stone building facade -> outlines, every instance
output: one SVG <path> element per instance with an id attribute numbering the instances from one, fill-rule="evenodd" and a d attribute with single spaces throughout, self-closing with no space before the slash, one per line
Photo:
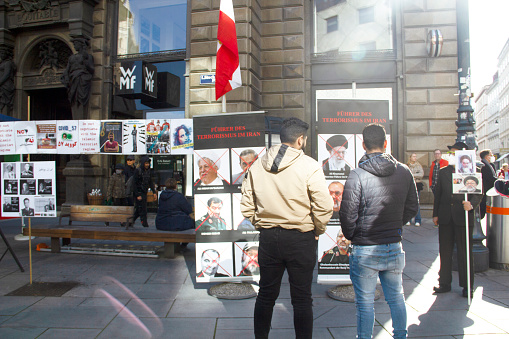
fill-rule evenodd
<path id="1" fill-rule="evenodd" d="M 227 112 L 266 111 L 269 116 L 281 117 L 296 116 L 316 127 L 316 100 L 323 97 L 384 98 L 390 101 L 392 151 L 400 161 L 406 162 L 410 153 L 415 152 L 427 172 L 435 148 L 444 149 L 455 140 L 458 98 L 456 0 L 233 0 L 235 15 L 243 86 L 226 94 Z M 89 40 L 95 66 L 88 117 L 92 119 L 105 119 L 147 116 L 156 110 L 136 104 L 136 109 L 119 108 L 114 89 L 117 64 L 124 59 L 149 61 L 156 64 L 178 62 L 186 66 L 180 68 L 182 95 L 180 106 L 170 110 L 181 110 L 186 118 L 207 114 L 221 114 L 221 102 L 215 100 L 214 85 L 200 85 L 200 75 L 214 75 L 219 0 L 169 1 L 168 5 L 178 5 L 185 23 L 172 27 L 172 42 L 165 47 L 158 43 L 159 35 L 169 34 L 167 29 L 155 26 L 146 7 L 153 10 L 165 5 L 149 0 L 22 0 L 0 2 L 1 25 L 0 44 L 13 48 L 14 61 L 17 65 L 14 116 L 24 119 L 28 118 L 28 95 L 33 109 L 32 119 L 64 119 L 69 117 L 69 107 L 65 101 L 65 89 L 59 80 L 68 57 L 74 52 L 70 38 L 79 35 Z M 439 29 L 443 36 L 441 56 L 428 57 L 428 31 Z M 316 135 L 313 129 L 307 153 L 316 156 Z M 59 50 L 54 61 L 46 64 L 40 59 L 53 52 L 50 48 Z M 108 159 L 91 159 L 94 164 L 106 168 Z M 49 95 L 57 99 L 58 105 L 47 99 Z M 126 55 L 119 55 L 119 49 L 128 51 Z M 148 17 L 149 24 L 143 25 L 144 17 Z M 144 29 L 150 38 L 143 40 Z M 177 41 L 186 41 L 181 47 Z M 424 202 L 430 197 L 423 195 Z"/>

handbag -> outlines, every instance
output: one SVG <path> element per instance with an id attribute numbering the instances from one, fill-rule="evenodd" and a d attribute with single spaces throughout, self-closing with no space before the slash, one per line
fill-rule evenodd
<path id="1" fill-rule="evenodd" d="M 422 191 L 424 187 L 423 183 L 422 182 L 418 182 L 417 184 L 416 182 L 416 186 L 418 191 Z"/>

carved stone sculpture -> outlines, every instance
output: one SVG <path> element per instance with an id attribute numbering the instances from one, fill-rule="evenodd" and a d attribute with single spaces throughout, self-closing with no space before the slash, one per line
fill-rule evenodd
<path id="1" fill-rule="evenodd" d="M 14 78 L 16 71 L 16 66 L 12 59 L 12 49 L 6 46 L 0 46 L 0 113 L 8 115 L 12 112 L 14 100 L 15 87 L 14 82 Z"/>
<path id="2" fill-rule="evenodd" d="M 93 74 L 94 74 L 94 63 L 93 56 L 87 52 L 89 44 L 87 39 L 83 38 L 73 38 L 72 40 L 76 53 L 70 56 L 68 62 L 67 66 L 61 78 L 62 83 L 67 87 L 68 99 L 71 105 L 73 120 L 85 119 L 88 111 L 88 105 L 90 97 Z"/>

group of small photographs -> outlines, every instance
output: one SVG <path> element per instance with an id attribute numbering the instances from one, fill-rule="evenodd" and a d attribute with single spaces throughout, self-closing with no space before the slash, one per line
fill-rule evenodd
<path id="1" fill-rule="evenodd" d="M 258 260 L 258 242 L 217 242 L 213 243 L 196 243 L 196 276 L 198 282 L 206 282 L 216 280 L 223 280 L 219 278 L 227 278 L 238 277 L 242 280 L 258 280 L 260 271 Z"/>
<path id="2" fill-rule="evenodd" d="M 19 207 L 20 209 L 19 202 L 19 197 L 4 197 L 3 199 L 2 212 L 5 213 L 19 213 Z"/>
<path id="3" fill-rule="evenodd" d="M 330 196 L 333 201 L 333 213 L 328 225 L 340 225 L 339 215 L 339 211 L 341 206 L 342 198 L 344 190 L 344 184 L 345 180 L 327 180 L 327 184 Z"/>
<path id="4" fill-rule="evenodd" d="M 167 154 L 171 153 L 171 145 L 170 141 L 171 137 L 170 124 L 170 120 L 162 119 L 153 119 L 147 123 L 146 128 L 146 147 L 147 153 L 152 154 Z"/>
<path id="5" fill-rule="evenodd" d="M 197 188 L 207 186 L 223 186 L 233 185 L 240 186 L 245 178 L 246 172 L 252 164 L 263 156 L 266 150 L 265 147 L 242 147 L 244 148 L 197 150 L 194 151 L 195 157 L 195 177 L 194 186 Z M 231 164 L 231 173 L 230 170 L 230 162 Z"/>
<path id="6" fill-rule="evenodd" d="M 329 226 L 324 234 L 320 238 L 318 246 L 318 265 L 320 273 L 333 274 L 340 274 L 345 273 L 344 271 L 349 269 L 349 259 L 352 249 L 351 242 L 345 238 L 341 226 Z"/>

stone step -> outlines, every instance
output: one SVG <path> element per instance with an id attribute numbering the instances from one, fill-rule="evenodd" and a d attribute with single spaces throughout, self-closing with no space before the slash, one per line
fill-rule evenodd
<path id="1" fill-rule="evenodd" d="M 420 204 L 420 208 L 421 218 L 432 218 L 433 210 L 433 205 L 431 204 Z"/>

